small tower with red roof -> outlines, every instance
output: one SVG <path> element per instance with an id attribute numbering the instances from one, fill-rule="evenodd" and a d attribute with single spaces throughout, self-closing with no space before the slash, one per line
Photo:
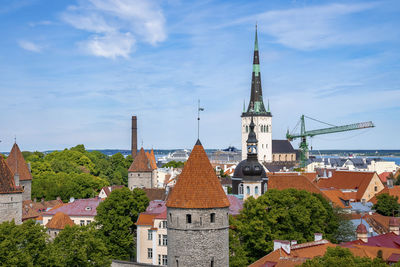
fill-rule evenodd
<path id="1" fill-rule="evenodd" d="M 202 145 L 198 139 L 193 149 L 188 160 L 185 165 L 175 186 L 170 193 L 166 204 L 167 208 L 168 238 L 168 266 L 172 267 L 193 266 L 217 266 L 225 267 L 229 266 L 229 221 L 228 212 L 230 203 L 210 163 Z"/>
<path id="2" fill-rule="evenodd" d="M 157 167 L 154 155 L 154 151 L 152 149 L 151 153 L 146 153 L 142 147 L 139 152 L 134 159 L 128 171 L 128 187 L 131 191 L 135 188 L 157 188 Z"/>
<path id="3" fill-rule="evenodd" d="M 357 226 L 356 230 L 356 234 L 357 240 L 360 240 L 364 242 L 368 242 L 368 232 L 366 227 L 361 221 L 359 225 Z"/>

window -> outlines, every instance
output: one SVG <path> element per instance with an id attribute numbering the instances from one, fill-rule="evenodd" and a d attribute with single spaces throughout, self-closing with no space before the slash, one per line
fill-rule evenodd
<path id="1" fill-rule="evenodd" d="M 161 255 L 159 253 L 158 258 L 158 265 L 161 265 Z"/>
<path id="2" fill-rule="evenodd" d="M 153 234 L 152 230 L 148 230 L 148 240 L 152 240 L 153 236 Z"/>
<path id="3" fill-rule="evenodd" d="M 243 184 L 241 184 L 243 183 L 239 184 L 239 186 L 238 190 L 240 195 L 243 195 Z"/>
<path id="4" fill-rule="evenodd" d="M 259 192 L 258 187 L 257 185 L 255 188 L 255 194 L 258 195 L 259 194 L 258 190 Z"/>
<path id="5" fill-rule="evenodd" d="M 84 226 L 85 225 L 85 221 L 84 220 L 80 220 L 80 226 Z"/>
<path id="6" fill-rule="evenodd" d="M 91 222 L 91 220 L 87 220 L 86 223 L 86 225 L 89 225 Z"/>
<path id="7" fill-rule="evenodd" d="M 176 261 L 176 266 L 179 267 L 179 262 L 177 258 Z"/>
<path id="8" fill-rule="evenodd" d="M 374 187 L 375 191 L 375 193 L 378 189 L 378 187 L 377 186 Z"/>
<path id="9" fill-rule="evenodd" d="M 250 195 L 250 187 L 248 185 L 246 188 L 247 193 L 246 191 L 247 195 Z"/>
<path id="10" fill-rule="evenodd" d="M 167 221 L 162 221 L 162 228 L 166 229 L 167 227 Z"/>
<path id="11" fill-rule="evenodd" d="M 263 127 L 264 126 L 260 125 L 260 131 L 263 132 Z"/>
<path id="12" fill-rule="evenodd" d="M 215 222 L 215 213 L 211 213 L 210 216 L 210 222 L 213 223 Z"/>
<path id="13" fill-rule="evenodd" d="M 11 201 L 13 201 L 13 197 L 11 197 Z"/>
<path id="14" fill-rule="evenodd" d="M 162 236 L 160 233 L 158 236 L 158 245 L 161 246 L 162 242 Z"/>
<path id="15" fill-rule="evenodd" d="M 163 246 L 167 246 L 167 235 L 163 235 L 162 238 L 162 244 Z"/>
<path id="16" fill-rule="evenodd" d="M 248 126 L 246 124 L 246 133 L 248 133 Z"/>
<path id="17" fill-rule="evenodd" d="M 162 255 L 162 265 L 167 265 L 167 255 Z"/>
<path id="18" fill-rule="evenodd" d="M 268 186 L 266 182 L 264 185 L 264 193 L 267 192 Z"/>
<path id="19" fill-rule="evenodd" d="M 139 172 L 137 176 L 140 177 L 140 176 Z"/>
<path id="20" fill-rule="evenodd" d="M 154 258 L 153 257 L 153 252 L 152 248 L 148 248 L 147 251 L 147 257 L 150 259 Z"/>
<path id="21" fill-rule="evenodd" d="M 172 224 L 172 215 L 173 214 L 169 213 L 170 221 Z"/>
<path id="22" fill-rule="evenodd" d="M 211 260 L 211 265 L 209 266 L 214 267 L 214 259 Z"/>
<path id="23" fill-rule="evenodd" d="M 191 223 L 192 221 L 191 214 L 186 214 L 186 223 Z"/>

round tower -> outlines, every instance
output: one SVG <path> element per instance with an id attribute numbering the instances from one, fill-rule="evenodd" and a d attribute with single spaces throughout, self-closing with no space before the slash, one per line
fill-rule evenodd
<path id="1" fill-rule="evenodd" d="M 207 266 L 229 266 L 229 201 L 217 177 L 199 140 L 198 140 L 192 151 L 176 184 L 170 193 L 167 201 L 168 243 L 168 266 L 180 267 L 187 266 L 193 267 L 196 266 L 202 267 Z"/>

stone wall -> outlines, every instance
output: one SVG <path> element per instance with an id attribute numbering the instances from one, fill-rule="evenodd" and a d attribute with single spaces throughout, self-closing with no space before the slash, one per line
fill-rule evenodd
<path id="1" fill-rule="evenodd" d="M 168 232 L 168 266 L 189 266 L 193 267 L 198 266 L 215 266 L 222 267 L 229 266 L 229 234 L 228 230 L 229 226 L 228 208 L 202 209 L 189 209 L 167 208 Z M 187 223 L 187 215 L 191 215 L 191 223 Z M 215 218 L 214 222 L 211 221 L 211 214 L 215 214 Z"/>
<path id="2" fill-rule="evenodd" d="M 0 194 L 0 223 L 1 223 L 5 221 L 10 221 L 14 219 L 16 224 L 21 224 L 22 220 L 22 193 L 15 193 L 13 194 Z"/>
<path id="3" fill-rule="evenodd" d="M 112 262 L 111 267 L 140 267 L 145 266 L 152 267 L 150 266 L 155 266 L 157 265 L 146 264 L 134 262 L 123 261 L 117 260 L 112 260 Z"/>
<path id="4" fill-rule="evenodd" d="M 153 172 L 129 172 L 128 175 L 128 187 L 131 191 L 132 190 L 135 188 L 152 188 L 156 186 L 153 183 Z"/>
<path id="5" fill-rule="evenodd" d="M 22 199 L 23 201 L 27 200 L 31 200 L 31 188 L 32 180 L 22 180 L 24 181 L 20 181 L 20 186 L 23 187 L 24 191 L 22 195 Z"/>

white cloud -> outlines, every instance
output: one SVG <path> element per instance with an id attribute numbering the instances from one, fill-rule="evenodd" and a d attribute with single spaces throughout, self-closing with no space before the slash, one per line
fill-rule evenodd
<path id="1" fill-rule="evenodd" d="M 274 37 L 277 42 L 288 47 L 303 50 L 308 50 L 324 48 L 334 45 L 359 44 L 377 41 L 376 34 L 379 34 L 379 28 L 372 28 L 354 29 L 347 23 L 341 23 L 346 20 L 346 15 L 349 15 L 369 10 L 377 5 L 373 3 L 362 3 L 358 4 L 333 4 L 283 10 L 268 11 L 257 15 L 256 18 L 261 26 L 260 30 Z M 254 17 L 250 18 L 246 18 L 245 21 L 254 20 Z"/>
<path id="2" fill-rule="evenodd" d="M 166 40 L 165 19 L 162 10 L 154 1 L 138 0 L 82 0 L 78 6 L 71 6 L 61 15 L 61 19 L 75 28 L 95 34 L 86 41 L 79 43 L 85 46 L 85 51 L 96 56 L 100 56 L 109 58 L 124 57 L 128 57 L 132 51 L 136 40 L 142 40 L 153 45 Z"/>
<path id="3" fill-rule="evenodd" d="M 102 36 L 98 36 L 96 35 L 90 38 L 91 39 L 82 43 L 83 49 L 87 49 L 88 52 L 96 56 L 100 56 L 108 58 L 115 58 L 120 56 L 126 58 L 128 58 L 134 44 L 135 40 L 130 33 L 114 33 L 110 34 L 106 34 Z"/>
<path id="4" fill-rule="evenodd" d="M 35 53 L 41 52 L 42 48 L 42 47 L 32 42 L 23 40 L 19 40 L 21 41 L 18 41 L 19 46 L 24 49 L 33 52 L 37 52 Z"/>

